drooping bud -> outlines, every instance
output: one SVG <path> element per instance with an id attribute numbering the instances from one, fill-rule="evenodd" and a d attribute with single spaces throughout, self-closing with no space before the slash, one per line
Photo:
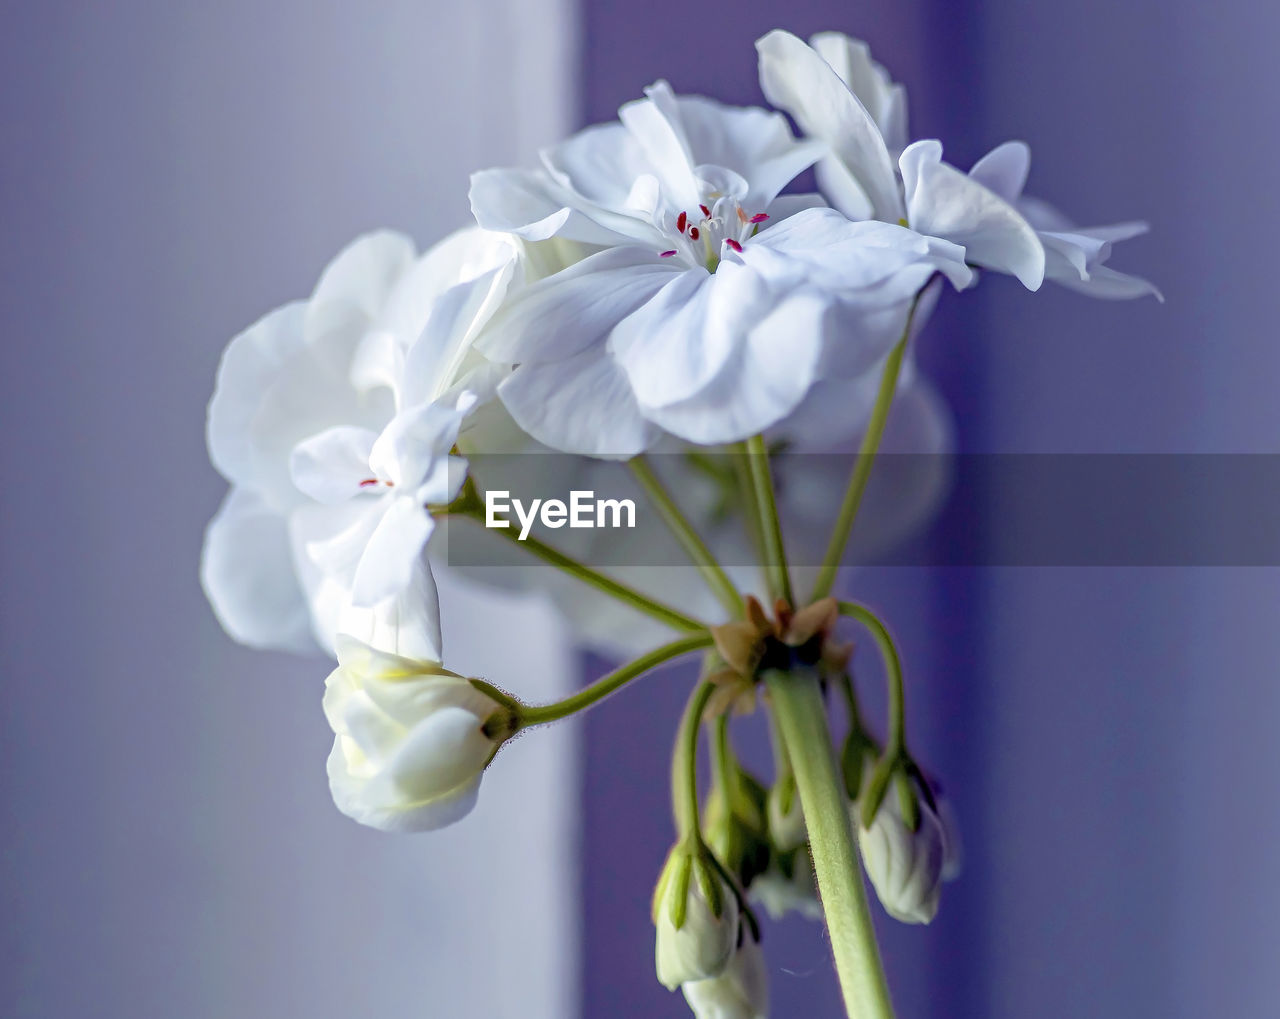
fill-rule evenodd
<path id="1" fill-rule="evenodd" d="M 751 776 L 742 773 L 732 796 L 733 802 L 729 805 L 719 787 L 713 788 L 704 811 L 703 832 L 706 843 L 726 870 L 746 889 L 768 866 L 770 858 L 769 836 L 764 811 L 765 792 Z"/>
<path id="2" fill-rule="evenodd" d="M 757 938 L 747 923 L 740 926 L 740 943 L 724 970 L 716 977 L 682 984 L 683 993 L 696 1019 L 768 1019 L 768 980 L 764 957 Z"/>
<path id="3" fill-rule="evenodd" d="M 777 850 L 783 853 L 789 852 L 808 842 L 808 834 L 794 776 L 789 772 L 783 774 L 769 791 L 768 806 L 769 831 L 773 843 Z"/>
<path id="4" fill-rule="evenodd" d="M 719 975 L 730 961 L 738 942 L 739 910 L 736 896 L 703 846 L 680 842 L 669 853 L 654 893 L 653 915 L 656 931 L 656 969 L 659 982 L 671 990 L 689 982 L 708 979 Z"/>
<path id="5" fill-rule="evenodd" d="M 869 828 L 862 825 L 862 810 L 855 803 L 852 813 L 866 870 L 884 908 L 891 916 L 905 923 L 928 924 L 938 910 L 946 849 L 946 839 L 942 823 L 931 801 L 915 778 L 897 770 Z"/>
<path id="6" fill-rule="evenodd" d="M 780 920 L 788 913 L 794 911 L 811 920 L 819 920 L 823 916 L 809 848 L 806 844 L 788 853 L 775 853 L 768 870 L 756 878 L 748 892 L 751 902 L 761 905 L 773 920 Z"/>

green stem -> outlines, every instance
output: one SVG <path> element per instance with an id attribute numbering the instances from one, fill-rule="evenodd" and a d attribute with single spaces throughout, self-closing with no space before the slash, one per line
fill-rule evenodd
<path id="1" fill-rule="evenodd" d="M 518 706 L 516 730 L 559 720 L 596 704 L 639 676 L 676 657 L 712 646 L 713 638 L 709 632 L 703 632 L 678 639 L 651 651 L 614 671 L 565 699 L 550 704 L 535 706 Z"/>
<path id="2" fill-rule="evenodd" d="M 781 526 L 776 504 L 767 448 L 763 436 L 757 435 L 747 440 L 746 449 L 752 487 L 761 525 L 761 534 L 764 547 L 765 567 L 772 596 L 792 604 L 792 595 Z"/>
<path id="3" fill-rule="evenodd" d="M 719 599 L 731 616 L 741 616 L 743 612 L 743 601 L 735 586 L 686 517 L 671 497 L 660 480 L 654 473 L 643 455 L 632 458 L 629 464 L 632 472 L 668 528 L 701 572 L 713 594 Z"/>
<path id="4" fill-rule="evenodd" d="M 521 540 L 513 528 L 491 528 L 490 530 L 517 546 L 584 582 L 677 630 L 690 631 L 706 630 L 706 626 L 703 622 L 662 603 L 575 560 L 569 556 L 531 536 Z M 452 511 L 453 515 L 463 516 L 484 525 L 482 511 L 469 507 L 459 511 Z"/>
<path id="5" fill-rule="evenodd" d="M 837 604 L 841 615 L 856 619 L 868 629 L 877 645 L 885 665 L 888 700 L 889 725 L 885 757 L 898 757 L 905 749 L 905 717 L 904 688 L 901 661 L 891 636 L 880 618 L 868 608 L 857 603 L 842 601 Z"/>
<path id="6" fill-rule="evenodd" d="M 689 839 L 700 846 L 704 845 L 699 824 L 699 798 L 697 776 L 697 746 L 701 717 L 714 688 L 714 684 L 701 681 L 693 691 L 680 723 L 675 751 L 673 755 L 671 774 L 673 811 L 679 840 Z"/>
<path id="7" fill-rule="evenodd" d="M 788 748 L 809 833 L 813 861 L 846 1012 L 851 1019 L 892 1019 L 894 1014 L 869 911 L 857 851 L 850 822 L 849 803 L 837 770 L 817 674 L 813 669 L 798 665 L 789 672 L 770 670 L 762 674 Z"/>
<path id="8" fill-rule="evenodd" d="M 889 410 L 895 394 L 919 298 L 918 294 L 916 299 L 912 304 L 902 336 L 890 353 L 885 364 L 877 396 L 823 560 L 810 601 L 815 601 L 829 594 L 848 543 L 883 434 Z"/>

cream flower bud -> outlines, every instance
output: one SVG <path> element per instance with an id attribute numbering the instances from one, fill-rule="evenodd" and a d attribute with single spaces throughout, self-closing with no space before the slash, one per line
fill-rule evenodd
<path id="1" fill-rule="evenodd" d="M 703 980 L 719 975 L 730 961 L 738 941 L 739 911 L 736 895 L 703 848 L 678 844 L 669 854 L 654 894 L 653 917 L 656 929 L 656 968 L 659 981 L 671 991 L 688 982 Z"/>
<path id="2" fill-rule="evenodd" d="M 340 636 L 337 648 L 339 665 L 326 682 L 323 709 L 337 737 L 327 763 L 331 792 L 338 810 L 357 821 L 382 830 L 399 832 L 431 830 L 456 822 L 471 810 L 477 799 L 482 774 L 500 743 L 485 733 L 485 723 L 505 709 L 466 680 L 434 662 L 413 660 L 384 653 L 349 637 Z"/>
<path id="3" fill-rule="evenodd" d="M 895 775 L 869 829 L 861 826 L 859 806 L 852 807 L 865 868 L 883 906 L 890 915 L 905 923 L 928 924 L 936 914 L 939 903 L 946 846 L 942 823 L 926 797 L 920 794 L 915 784 L 900 774 Z M 913 830 L 904 811 L 904 799 L 913 800 L 918 822 Z"/>
<path id="4" fill-rule="evenodd" d="M 770 788 L 767 809 L 770 835 L 774 845 L 780 852 L 789 852 L 808 842 L 808 834 L 794 777 L 787 773 Z"/>
<path id="5" fill-rule="evenodd" d="M 717 977 L 685 983 L 682 988 L 686 1001 L 697 1019 L 766 1019 L 768 1012 L 768 981 L 764 957 L 757 939 L 744 927 L 741 932 L 741 943 L 723 971 Z"/>

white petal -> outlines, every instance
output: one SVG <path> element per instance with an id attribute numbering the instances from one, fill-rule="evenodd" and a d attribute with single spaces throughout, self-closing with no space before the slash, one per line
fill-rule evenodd
<path id="1" fill-rule="evenodd" d="M 609 349 L 628 376 L 635 397 L 644 408 L 659 407 L 678 402 L 700 391 L 718 373 L 740 340 L 738 334 L 742 326 L 734 301 L 716 293 L 729 289 L 742 290 L 721 273 L 714 276 L 700 270 L 689 270 L 676 277 L 645 305 L 618 324 L 609 337 Z"/>
<path id="2" fill-rule="evenodd" d="M 426 509 L 407 496 L 393 497 L 370 537 L 355 571 L 351 600 L 356 606 L 370 607 L 398 595 L 409 587 L 434 524 Z"/>
<path id="3" fill-rule="evenodd" d="M 474 404 L 474 399 L 464 393 L 458 405 L 435 403 L 408 408 L 396 415 L 372 446 L 369 462 L 377 477 L 392 480 L 403 496 L 422 486 L 439 461 L 446 457 L 455 442 L 464 416 Z"/>
<path id="4" fill-rule="evenodd" d="M 708 445 L 738 441 L 769 428 L 793 411 L 804 397 L 813 382 L 822 348 L 824 321 L 831 302 L 818 295 L 802 291 L 775 306 L 748 334 L 741 346 L 710 385 L 690 399 L 656 408 L 643 408 L 645 415 L 667 430 L 691 442 Z"/>
<path id="5" fill-rule="evenodd" d="M 628 206 L 634 182 L 652 172 L 643 149 L 623 125 L 615 122 L 588 127 L 563 142 L 542 152 L 542 160 L 549 169 L 565 178 L 575 192 L 594 203 L 607 208 L 623 208 Z"/>
<path id="6" fill-rule="evenodd" d="M 772 104 L 792 115 L 803 132 L 827 143 L 853 175 L 871 200 L 877 218 L 896 223 L 902 216 L 902 201 L 888 148 L 873 117 L 823 58 L 793 34 L 776 29 L 756 42 L 762 91 Z"/>
<path id="7" fill-rule="evenodd" d="M 599 252 L 558 273 L 519 291 L 500 309 L 475 343 L 489 358 L 508 363 L 562 359 L 578 353 L 605 338 L 617 323 L 642 305 L 684 269 L 672 259 L 662 259 L 658 251 L 626 245 Z"/>
<path id="8" fill-rule="evenodd" d="M 253 448 L 252 422 L 282 368 L 304 345 L 303 323 L 305 303 L 293 302 L 269 313 L 230 342 L 220 360 L 215 390 L 208 406 L 207 439 L 211 460 L 220 473 L 232 482 L 253 487 L 258 485 L 258 465 Z"/>
<path id="9" fill-rule="evenodd" d="M 255 493 L 233 487 L 207 528 L 202 552 L 200 573 L 202 586 L 223 628 L 238 642 L 257 648 L 286 650 L 300 653 L 317 650 L 311 635 L 308 605 L 294 568 L 285 519 L 268 507 Z"/>
<path id="10" fill-rule="evenodd" d="M 869 46 L 864 42 L 836 32 L 823 32 L 810 37 L 810 45 L 827 62 L 873 117 L 891 153 L 898 153 L 907 145 L 907 101 L 905 89 L 892 81 L 886 69 L 871 57 Z"/>
<path id="11" fill-rule="evenodd" d="M 537 441 L 561 451 L 605 458 L 628 458 L 644 451 L 657 437 L 657 429 L 641 415 L 625 373 L 601 348 L 589 348 L 567 359 L 543 364 L 522 364 L 498 388 L 499 396 L 518 425 Z"/>
<path id="12" fill-rule="evenodd" d="M 449 794 L 428 802 L 408 805 L 369 802 L 365 795 L 365 783 L 351 776 L 338 740 L 336 741 L 327 763 L 331 792 L 336 806 L 344 814 L 360 823 L 385 831 L 403 833 L 436 830 L 457 822 L 471 812 L 477 802 L 482 775 L 478 775 Z"/>
<path id="13" fill-rule="evenodd" d="M 373 649 L 404 659 L 423 661 L 439 661 L 443 655 L 438 600 L 434 579 L 424 563 L 419 562 L 414 568 L 410 582 L 403 591 L 370 607 L 353 605 L 348 596 L 338 615 L 336 626 L 340 632 L 357 638 Z"/>
<path id="14" fill-rule="evenodd" d="M 912 228 L 920 232 L 949 240 L 964 247 L 969 262 L 1016 276 L 1030 290 L 1037 290 L 1043 281 L 1045 257 L 1044 249 L 1035 231 L 1015 207 L 975 180 L 941 160 L 942 147 L 937 141 L 921 141 L 907 147 L 900 160 L 907 199 L 907 217 Z"/>
<path id="15" fill-rule="evenodd" d="M 1009 203 L 1016 204 L 1021 197 L 1030 170 L 1030 149 L 1024 141 L 1009 141 L 998 146 L 984 156 L 971 168 L 969 176 Z"/>
<path id="16" fill-rule="evenodd" d="M 511 264 L 491 271 L 474 280 L 455 286 L 443 293 L 435 303 L 425 327 L 410 349 L 406 363 L 405 380 L 401 390 L 402 405 L 407 406 L 431 402 L 438 399 L 459 381 L 472 353 L 475 338 L 506 292 L 515 264 Z"/>
<path id="17" fill-rule="evenodd" d="M 360 493 L 364 482 L 373 480 L 369 460 L 377 435 L 369 429 L 336 426 L 296 445 L 290 459 L 290 472 L 294 483 L 301 492 L 318 502 L 328 504 L 344 501 Z"/>
<path id="18" fill-rule="evenodd" d="M 377 316 L 397 283 L 413 262 L 415 252 L 412 240 L 401 234 L 389 231 L 378 231 L 360 237 L 347 246 L 324 270 L 313 292 L 307 315 L 307 333 L 311 337 L 318 314 L 333 313 L 324 309 L 326 305 L 339 306 L 369 322 Z"/>
<path id="19" fill-rule="evenodd" d="M 353 584 L 356 571 L 372 536 L 396 496 L 385 494 L 378 496 L 364 496 L 333 505 L 311 503 L 298 508 L 290 515 L 289 524 L 295 545 L 303 548 L 306 559 L 324 576 L 335 579 L 344 589 L 349 590 Z"/>
<path id="20" fill-rule="evenodd" d="M 485 229 L 511 233 L 530 241 L 544 240 L 554 236 L 589 244 L 612 245 L 626 239 L 634 232 L 656 237 L 656 232 L 640 220 L 608 213 L 570 191 L 543 170 L 491 169 L 472 174 L 470 193 L 471 208 L 478 224 Z"/>

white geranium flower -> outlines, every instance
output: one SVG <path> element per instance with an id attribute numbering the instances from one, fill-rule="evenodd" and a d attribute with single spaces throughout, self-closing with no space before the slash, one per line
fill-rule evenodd
<path id="1" fill-rule="evenodd" d="M 854 223 L 808 199 L 776 198 L 780 189 L 817 157 L 819 146 L 795 142 L 782 117 L 762 110 L 726 107 L 703 98 L 679 98 L 661 81 L 620 111 L 620 123 L 592 127 L 544 154 L 541 171 L 488 170 L 473 177 L 472 208 L 480 225 L 534 239 L 555 235 L 599 245 L 602 250 L 516 294 L 494 318 L 477 344 L 492 358 L 519 365 L 498 389 L 513 418 L 535 438 L 559 450 L 625 458 L 652 446 L 661 429 L 700 445 L 734 441 L 772 426 L 796 409 L 819 376 L 853 380 L 875 365 L 899 339 L 914 297 L 937 271 L 964 287 L 972 278 L 960 246 L 889 223 Z"/>
<path id="2" fill-rule="evenodd" d="M 741 931 L 741 943 L 723 972 L 716 977 L 682 984 L 682 991 L 696 1019 L 768 1019 L 768 977 L 764 956 L 757 939 L 747 929 Z"/>
<path id="3" fill-rule="evenodd" d="M 853 218 L 872 217 L 890 222 L 904 222 L 917 232 L 963 245 L 969 263 L 1016 275 L 1029 289 L 1036 290 L 1043 280 L 1045 255 L 1039 239 L 1017 209 L 962 172 L 941 161 L 941 146 L 936 141 L 907 146 L 898 159 L 902 175 L 900 183 L 884 131 L 890 131 L 895 150 L 906 140 L 906 99 L 878 65 L 872 64 L 865 44 L 831 33 L 815 37 L 812 47 L 786 31 L 775 30 L 757 41 L 762 89 L 770 102 L 792 115 L 804 132 L 829 146 L 822 176 L 832 202 Z"/>
<path id="4" fill-rule="evenodd" d="M 476 804 L 483 771 L 500 744 L 484 732 L 485 723 L 504 709 L 465 679 L 443 669 L 437 661 L 418 661 L 384 653 L 344 635 L 337 641 L 338 667 L 327 679 L 323 707 L 336 739 L 327 763 L 331 790 L 337 809 L 360 823 L 386 831 L 404 832 L 437 829 L 463 818 Z"/>
<path id="5" fill-rule="evenodd" d="M 656 929 L 655 961 L 658 980 L 671 991 L 689 982 L 719 976 L 728 964 L 736 948 L 739 930 L 739 909 L 736 896 L 704 852 L 679 845 L 669 855 L 655 891 L 653 906 L 653 918 Z"/>
<path id="6" fill-rule="evenodd" d="M 500 369 L 470 349 L 475 332 L 504 293 L 515 270 L 518 247 L 511 239 L 472 228 L 453 235 L 417 258 L 410 239 L 390 232 L 372 233 L 353 242 L 325 270 L 310 299 L 275 310 L 233 340 L 224 355 L 209 410 L 208 440 L 212 462 L 233 486 L 207 532 L 201 569 L 204 588 L 222 624 L 234 638 L 252 646 L 304 651 L 318 646 L 329 651 L 340 627 L 393 652 L 430 656 L 440 649 L 431 577 L 408 575 L 412 556 L 379 572 L 376 556 L 361 574 L 361 604 L 352 603 L 358 556 L 353 529 L 341 549 L 325 542 L 360 522 L 369 536 L 413 538 L 425 529 L 422 519 L 401 503 L 381 527 L 368 527 L 373 517 L 359 513 L 390 480 L 406 492 L 445 482 L 436 460 L 423 460 L 422 430 L 457 410 L 463 391 L 491 392 Z M 344 480 L 364 496 L 358 501 L 337 498 Z M 330 465 L 316 458 L 322 453 L 339 457 Z M 324 554 L 313 560 L 307 545 Z M 454 421 L 443 422 L 442 439 Z"/>
<path id="7" fill-rule="evenodd" d="M 1044 201 L 1022 195 L 1030 167 L 1030 149 L 1022 142 L 1010 142 L 995 149 L 972 167 L 971 176 L 1003 200 L 1016 206 L 1036 231 L 1046 253 L 1045 276 L 1050 280 L 1095 298 L 1124 299 L 1152 296 L 1164 301 L 1159 289 L 1144 279 L 1117 271 L 1106 265 L 1114 243 L 1145 234 L 1149 224 L 1134 221 L 1096 227 L 1075 227 L 1066 216 Z"/>
<path id="8" fill-rule="evenodd" d="M 994 149 L 966 174 L 942 160 L 942 145 L 934 139 L 908 144 L 906 94 L 871 57 L 866 44 L 835 32 L 815 35 L 808 46 L 792 34 L 775 30 L 757 42 L 762 89 L 773 104 L 793 115 L 804 132 L 829 146 L 818 166 L 819 183 L 834 206 L 854 219 L 873 218 L 908 223 L 913 230 L 964 245 L 969 263 L 1016 276 L 1028 289 L 1036 290 L 1046 278 L 1096 297 L 1123 298 L 1160 294 L 1149 282 L 1111 270 L 1105 264 L 1113 243 L 1144 233 L 1146 224 L 1130 223 L 1079 229 L 1046 204 L 1021 196 L 1029 167 L 1029 150 L 1023 142 L 1009 142 Z"/>
<path id="9" fill-rule="evenodd" d="M 866 871 L 886 912 L 903 923 L 928 924 L 937 913 L 947 854 L 947 841 L 942 822 L 924 796 L 917 795 L 919 822 L 914 832 L 906 823 L 896 779 L 890 786 L 869 828 L 861 826 L 861 804 L 852 803 L 851 810 Z"/>

